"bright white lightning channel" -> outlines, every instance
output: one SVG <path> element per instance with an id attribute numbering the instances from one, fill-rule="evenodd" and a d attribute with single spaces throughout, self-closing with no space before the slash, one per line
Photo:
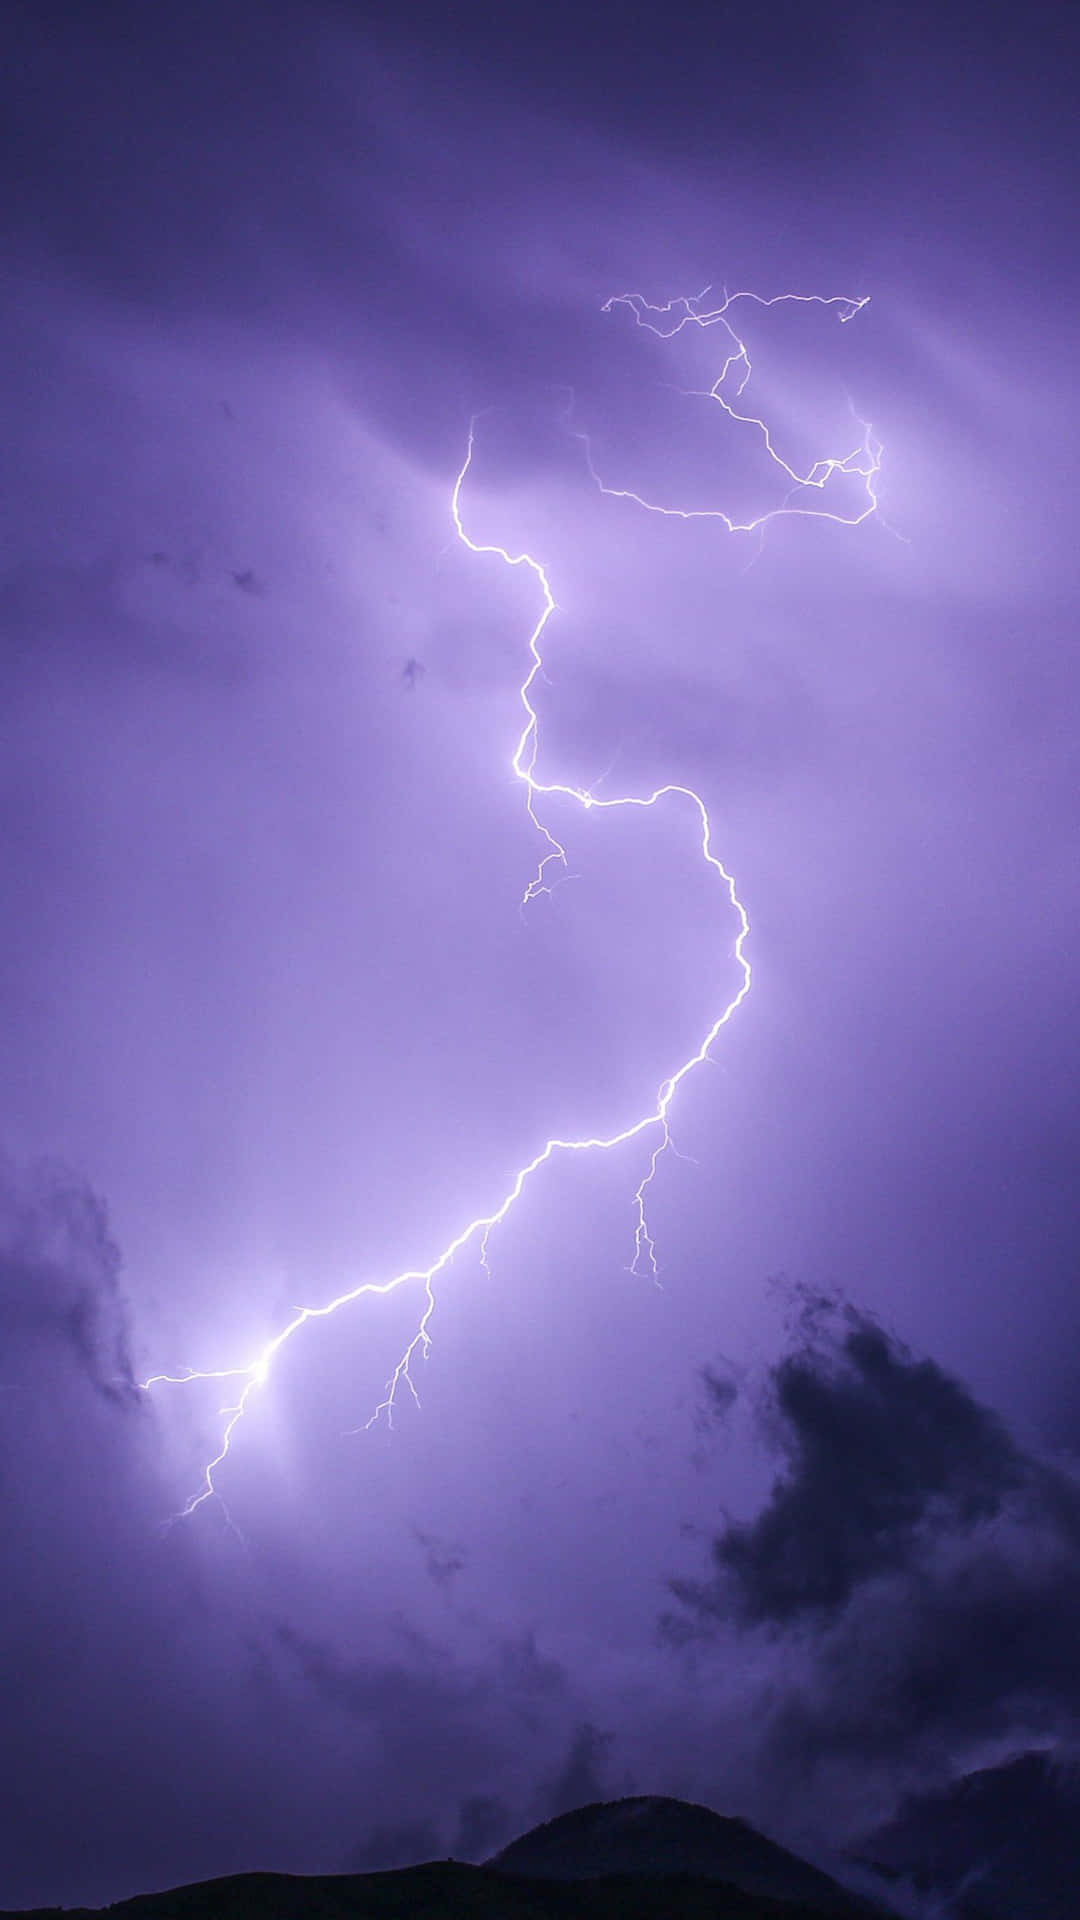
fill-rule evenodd
<path id="1" fill-rule="evenodd" d="M 252 1395 L 269 1381 L 277 1355 L 306 1325 L 326 1319 L 364 1298 L 416 1284 L 423 1298 L 417 1325 L 364 1429 L 372 1427 L 384 1414 L 389 1423 L 403 1388 L 420 1403 L 411 1370 L 418 1353 L 427 1358 L 437 1279 L 458 1253 L 473 1242 L 484 1262 L 491 1231 L 505 1220 L 529 1180 L 555 1155 L 606 1151 L 651 1136 L 646 1168 L 633 1196 L 634 1253 L 630 1271 L 657 1276 L 656 1252 L 647 1217 L 646 1196 L 662 1156 L 671 1145 L 669 1113 L 679 1086 L 709 1055 L 713 1044 L 751 989 L 751 966 L 744 952 L 750 924 L 733 879 L 712 849 L 712 825 L 703 799 L 690 788 L 670 782 L 648 793 L 601 799 L 587 789 L 538 778 L 539 722 L 531 693 L 544 665 L 541 644 L 557 605 L 544 564 L 527 552 L 513 554 L 498 544 L 475 539 L 466 529 L 461 498 L 473 464 L 476 421 L 470 425 L 465 459 L 453 485 L 450 508 L 457 536 L 469 552 L 533 574 L 541 606 L 527 643 L 529 664 L 519 691 L 524 719 L 510 765 L 524 789 L 526 809 L 542 845 L 536 872 L 524 891 L 523 906 L 552 888 L 552 869 L 566 868 L 567 852 L 542 819 L 543 803 L 551 794 L 569 798 L 585 809 L 650 808 L 666 801 L 692 815 L 703 858 L 726 893 L 737 923 L 733 951 L 738 977 L 736 989 L 709 1026 L 696 1051 L 664 1078 L 646 1111 L 616 1134 L 572 1139 L 550 1138 L 517 1173 L 493 1210 L 469 1221 L 427 1266 L 410 1268 L 382 1281 L 364 1281 L 318 1306 L 299 1308 L 251 1361 L 237 1366 L 150 1375 L 141 1387 L 224 1381 L 242 1382 L 234 1401 L 219 1410 L 224 1423 L 218 1449 L 204 1470 L 202 1483 L 181 1511 L 184 1518 L 219 1493 L 215 1477 L 229 1455 Z M 780 517 L 803 514 L 855 527 L 875 513 L 878 503 L 875 488 L 882 450 L 868 423 L 860 422 L 861 438 L 848 453 L 819 459 L 803 474 L 777 452 L 770 430 L 762 418 L 739 409 L 753 372 L 749 352 L 729 316 L 739 301 L 763 308 L 791 304 L 830 308 L 842 323 L 853 319 L 868 302 L 846 296 L 725 294 L 719 304 L 705 307 L 708 287 L 700 294 L 653 305 L 638 293 L 612 296 L 602 310 L 627 307 L 638 325 L 666 340 L 691 324 L 703 329 L 719 326 L 727 337 L 727 353 L 716 381 L 700 396 L 716 402 L 733 422 L 755 431 L 789 485 L 781 505 L 751 520 L 737 521 L 720 509 L 688 509 L 649 500 L 636 491 L 607 484 L 596 470 L 588 435 L 577 433 L 590 474 L 601 494 L 652 513 L 686 520 L 715 519 L 730 533 L 751 533 Z M 836 474 L 861 481 L 860 510 L 848 515 L 804 503 L 806 489 L 821 492 Z"/>

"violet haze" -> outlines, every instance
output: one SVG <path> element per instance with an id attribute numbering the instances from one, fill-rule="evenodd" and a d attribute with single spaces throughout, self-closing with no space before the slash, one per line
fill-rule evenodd
<path id="1" fill-rule="evenodd" d="M 490 1850 L 536 1817 L 607 1793 L 664 1791 L 702 1800 L 806 1848 L 840 1845 L 918 1785 L 1037 1744 L 1073 1750 L 1080 1726 L 1072 1625 L 1080 1599 L 1077 1088 L 1076 264 L 1065 241 L 1076 163 L 1067 80 L 1076 35 L 1058 9 L 919 15 L 889 7 L 673 16 L 566 7 L 444 10 L 407 2 L 394 17 L 356 7 L 17 7 L 6 31 L 5 507 L 0 564 L 0 1465 L 7 1551 L 0 1615 L 1 1905 L 96 1901 L 243 1868 L 325 1871 Z M 639 1118 L 740 990 L 737 912 L 705 861 L 693 805 L 615 811 L 553 795 L 542 818 L 567 854 L 566 878 L 520 907 L 544 852 L 513 767 L 542 582 L 459 539 L 452 506 L 476 419 L 460 519 L 472 543 L 536 557 L 554 599 L 537 676 L 538 778 L 602 796 L 690 788 L 749 917 L 752 989 L 676 1096 L 647 1208 L 659 1272 L 635 1252 L 635 1198 L 655 1137 L 542 1165 L 497 1230 L 448 1264 L 392 1421 L 369 1422 L 426 1306 L 422 1283 L 364 1297 L 290 1339 L 251 1396 L 212 1497 L 178 1520 L 220 1444 L 230 1381 L 141 1388 L 150 1375 L 246 1366 L 301 1309 L 431 1262 L 552 1138 L 617 1133 Z M 707 287 L 868 299 L 864 308 L 741 308 L 755 402 L 794 465 L 878 445 L 868 506 L 862 469 L 755 533 L 650 514 L 594 484 L 755 520 L 789 499 L 761 447 L 705 398 L 731 344 L 692 325 L 661 341 L 611 295 L 664 302 Z"/>

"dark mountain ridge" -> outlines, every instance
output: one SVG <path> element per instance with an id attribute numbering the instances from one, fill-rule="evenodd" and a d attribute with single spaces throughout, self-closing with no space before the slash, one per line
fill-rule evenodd
<path id="1" fill-rule="evenodd" d="M 726 1881 L 747 1893 L 859 1915 L 875 1911 L 869 1903 L 848 1892 L 827 1874 L 757 1831 L 743 1818 L 723 1816 L 706 1807 L 663 1796 L 646 1796 L 588 1804 L 544 1823 L 503 1848 L 487 1864 L 504 1872 L 530 1875 L 539 1879 L 586 1880 L 609 1874 L 656 1875 L 686 1874 Z"/>
<path id="2" fill-rule="evenodd" d="M 107 1913 L 111 1920 L 849 1920 L 850 1910 L 770 1899 L 717 1880 L 683 1875 L 612 1875 L 581 1881 L 538 1880 L 489 1868 L 448 1861 L 360 1876 L 293 1876 L 265 1873 L 246 1874 L 137 1897 L 98 1910 L 48 1908 L 5 1914 L 6 1920 L 99 1920 Z"/>
<path id="3" fill-rule="evenodd" d="M 382 1873 L 303 1877 L 265 1873 L 249 1873 L 124 1900 L 103 1909 L 66 1909 L 65 1920 L 181 1920 L 648 1920 L 867 1920 L 882 1920 L 888 1909 L 854 1897 L 826 1874 L 763 1836 L 748 1824 L 678 1800 L 655 1797 L 589 1804 L 524 1834 L 484 1866 L 446 1860 Z M 53 1908 L 7 1915 L 4 1920 L 41 1920 L 62 1910 Z"/>

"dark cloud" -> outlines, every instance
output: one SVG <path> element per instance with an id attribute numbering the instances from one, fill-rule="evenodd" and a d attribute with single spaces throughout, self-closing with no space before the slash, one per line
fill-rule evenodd
<path id="1" fill-rule="evenodd" d="M 1012 1437 L 1002 1420 L 932 1360 L 918 1359 L 866 1315 L 820 1296 L 802 1297 L 802 1343 L 775 1366 L 762 1408 L 763 1424 L 787 1462 L 764 1509 L 749 1523 L 729 1523 L 713 1544 L 710 1579 L 672 1583 L 682 1611 L 664 1623 L 673 1639 L 713 1633 L 724 1621 L 808 1655 L 808 1677 L 771 1710 L 770 1764 L 793 1777 L 808 1767 L 857 1760 L 895 1767 L 936 1760 L 943 1766 L 982 1743 L 1023 1743 L 1034 1732 L 1065 1737 L 1080 1727 L 1080 1672 L 1075 1659 L 1075 1622 L 1080 1604 L 1080 1481 L 1060 1463 L 1035 1457 Z"/>
<path id="2" fill-rule="evenodd" d="M 426 1571 L 436 1585 L 445 1589 L 451 1585 L 455 1575 L 463 1571 L 467 1563 L 463 1549 L 417 1527 L 414 1531 L 418 1544 L 423 1548 Z"/>
<path id="3" fill-rule="evenodd" d="M 746 1623 L 790 1624 L 807 1615 L 833 1615 L 873 1576 L 912 1565 L 928 1530 L 951 1533 L 991 1519 L 1028 1474 L 1001 1421 L 931 1361 L 915 1361 L 870 1320 L 849 1308 L 837 1354 L 810 1346 L 783 1358 L 774 1370 L 766 1422 L 787 1458 L 787 1470 L 775 1484 L 769 1506 L 752 1524 L 729 1527 L 713 1549 L 717 1571 Z M 821 1327 L 820 1303 L 813 1303 L 810 1326 Z"/>
<path id="4" fill-rule="evenodd" d="M 884 1870 L 889 1879 L 907 1875 L 916 1888 L 936 1894 L 931 1910 L 990 1917 L 994 1920 L 1071 1920 L 1080 1908 L 1080 1862 L 1075 1841 L 1080 1813 L 1080 1777 L 1074 1756 L 1033 1750 L 1002 1766 L 976 1770 L 937 1793 L 907 1795 L 893 1820 L 860 1840 L 861 1857 Z"/>
<path id="5" fill-rule="evenodd" d="M 543 1790 L 538 1810 L 539 1817 L 546 1820 L 573 1809 L 606 1798 L 605 1763 L 614 1736 L 610 1733 L 600 1731 L 590 1723 L 584 1721 L 574 1731 L 566 1757 L 560 1769 Z"/>
<path id="6" fill-rule="evenodd" d="M 722 1374 L 712 1362 L 700 1369 L 699 1382 L 702 1391 L 691 1411 L 691 1422 L 695 1440 L 690 1456 L 691 1463 L 698 1472 L 706 1472 L 714 1463 L 717 1442 L 729 1425 L 729 1418 L 739 1396 L 740 1386 L 735 1374 L 742 1372 L 724 1361 L 729 1371 Z"/>
<path id="7" fill-rule="evenodd" d="M 38 1339 L 55 1341 L 68 1350 L 99 1393 L 118 1404 L 135 1405 L 138 1398 L 128 1347 L 127 1305 L 120 1288 L 121 1253 L 111 1236 L 105 1204 L 82 1182 L 60 1168 L 41 1167 L 24 1180 L 0 1160 L 0 1317 L 8 1364 L 14 1364 L 17 1342 Z"/>
<path id="8" fill-rule="evenodd" d="M 723 1420 L 733 1405 L 738 1395 L 738 1387 L 734 1379 L 719 1373 L 714 1365 L 708 1364 L 702 1370 L 701 1376 L 706 1396 L 706 1408 L 700 1417 L 699 1431 L 705 1425 L 710 1425 Z"/>
<path id="9" fill-rule="evenodd" d="M 498 1795 L 482 1794 L 469 1796 L 461 1805 L 456 1833 L 452 1847 L 453 1857 L 476 1862 L 482 1861 L 505 1839 L 511 1824 L 510 1809 Z"/>

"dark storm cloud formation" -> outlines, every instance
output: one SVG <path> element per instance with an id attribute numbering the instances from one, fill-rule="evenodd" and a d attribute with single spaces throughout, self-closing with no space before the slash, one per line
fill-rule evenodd
<path id="1" fill-rule="evenodd" d="M 538 1817 L 546 1820 L 577 1807 L 601 1800 L 605 1797 L 605 1785 L 609 1775 L 607 1763 L 613 1739 L 612 1734 L 602 1732 L 586 1721 L 575 1730 L 569 1751 L 562 1766 L 543 1792 Z"/>
<path id="2" fill-rule="evenodd" d="M 70 1353 L 98 1392 L 119 1403 L 134 1406 L 138 1400 L 128 1349 L 127 1304 L 120 1291 L 120 1253 L 110 1233 L 105 1205 L 88 1187 L 63 1170 L 43 1167 L 21 1178 L 11 1164 L 0 1161 L 0 1329 L 3 1333 L 4 1365 L 17 1372 L 20 1345 L 27 1341 L 56 1342 Z"/>
<path id="3" fill-rule="evenodd" d="M 928 1522 L 954 1531 L 990 1519 L 1000 1511 L 1004 1498 L 1026 1475 L 1001 1421 L 930 1360 L 914 1361 L 880 1330 L 849 1308 L 849 1325 L 833 1365 L 825 1351 L 806 1350 L 783 1358 L 774 1373 L 772 1426 L 790 1464 L 764 1513 L 750 1525 L 733 1527 L 714 1550 L 719 1572 L 747 1624 L 793 1624 L 804 1616 L 831 1618 L 850 1600 L 854 1591 L 876 1575 L 906 1568 Z M 810 1310 L 821 1320 L 823 1303 Z"/>
<path id="4" fill-rule="evenodd" d="M 509 1809 L 498 1795 L 472 1795 L 462 1803 L 452 1851 L 455 1858 L 476 1862 L 482 1862 L 506 1836 L 510 1827 Z"/>
<path id="5" fill-rule="evenodd" d="M 839 1762 L 896 1766 L 954 1760 L 996 1741 L 1022 1746 L 1030 1734 L 1072 1739 L 1080 1728 L 1080 1672 L 1075 1655 L 1080 1589 L 1080 1475 L 1023 1449 L 999 1418 L 931 1359 L 918 1359 L 866 1315 L 819 1295 L 805 1297 L 800 1344 L 776 1365 L 762 1409 L 764 1430 L 786 1461 L 765 1507 L 751 1522 L 730 1524 L 713 1545 L 711 1579 L 674 1584 L 684 1612 L 666 1621 L 675 1640 L 730 1621 L 805 1650 L 810 1660 L 806 1689 L 796 1687 L 776 1711 L 769 1743 L 779 1763 L 793 1772 Z"/>
<path id="6" fill-rule="evenodd" d="M 413 1534 L 423 1551 L 426 1571 L 435 1584 L 445 1590 L 451 1585 L 455 1576 L 465 1568 L 467 1563 L 463 1548 L 416 1527 Z"/>

